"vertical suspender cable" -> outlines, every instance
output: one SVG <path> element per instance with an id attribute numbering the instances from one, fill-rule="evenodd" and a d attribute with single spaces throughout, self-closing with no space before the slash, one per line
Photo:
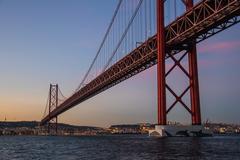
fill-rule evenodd
<path id="1" fill-rule="evenodd" d="M 144 0 L 140 0 L 136 9 L 133 16 L 132 15 L 131 19 L 128 24 L 124 32 L 121 37 L 120 41 L 118 42 L 117 46 L 109 59 L 102 72 L 104 72 L 107 68 L 111 62 L 118 49 L 122 42 L 124 38 L 128 31 L 128 30 L 133 22 L 133 21 L 139 10 L 143 1 Z"/>
<path id="2" fill-rule="evenodd" d="M 122 0 L 119 0 L 119 2 L 116 9 L 115 10 L 114 14 L 112 18 L 109 26 L 106 33 L 105 34 L 105 35 L 101 44 L 98 50 L 96 55 L 95 55 L 94 59 L 91 64 L 83 79 L 78 87 L 75 92 L 77 92 L 81 87 L 86 79 L 94 64 L 104 44 L 109 33 L 111 29 L 116 16 L 118 12 L 122 2 Z"/>

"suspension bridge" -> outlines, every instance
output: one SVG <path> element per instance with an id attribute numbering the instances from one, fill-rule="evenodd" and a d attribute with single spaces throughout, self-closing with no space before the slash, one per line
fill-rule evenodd
<path id="1" fill-rule="evenodd" d="M 198 75 L 197 54 L 197 49 L 196 44 L 240 22 L 240 0 L 204 0 L 196 2 L 192 0 L 119 0 L 113 16 L 94 59 L 80 84 L 72 95 L 65 98 L 56 84 L 50 86 L 49 94 L 44 114 L 42 119 L 40 125 L 48 125 L 49 132 L 52 126 L 57 133 L 57 117 L 61 114 L 75 106 L 135 75 L 157 64 L 158 109 L 157 112 L 159 125 L 167 125 L 167 115 L 179 102 L 185 108 L 192 118 L 192 125 L 201 125 L 201 118 Z M 180 94 L 176 92 L 174 88 L 168 85 L 167 78 L 177 66 L 182 72 L 182 74 L 186 76 L 188 80 L 188 85 Z M 166 103 L 167 96 L 166 91 L 175 97 L 175 101 L 171 104 Z M 167 71 L 166 62 L 170 58 L 174 63 Z M 184 67 L 181 63 L 184 58 L 187 58 L 188 68 Z M 188 94 L 190 101 L 188 104 L 181 99 Z"/>

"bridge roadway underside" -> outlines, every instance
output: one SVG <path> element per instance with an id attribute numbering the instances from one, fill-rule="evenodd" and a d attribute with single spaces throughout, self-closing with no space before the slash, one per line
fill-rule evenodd
<path id="1" fill-rule="evenodd" d="M 165 27 L 166 45 L 167 52 L 165 57 L 168 58 L 170 54 L 176 54 L 184 50 L 187 50 L 189 45 L 190 45 L 194 42 L 198 43 L 232 26 L 240 21 L 240 0 L 205 0 L 195 5 L 192 9 L 185 13 L 183 15 L 167 26 Z M 120 60 L 97 77 L 85 86 L 68 98 L 41 121 L 41 125 L 45 124 L 55 117 L 82 102 L 117 84 L 143 71 L 157 63 L 157 40 L 155 35 L 147 40 L 142 44 Z"/>

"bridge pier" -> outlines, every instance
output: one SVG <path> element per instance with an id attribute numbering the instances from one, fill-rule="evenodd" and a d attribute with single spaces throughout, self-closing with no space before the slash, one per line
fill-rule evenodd
<path id="1" fill-rule="evenodd" d="M 154 130 L 150 130 L 149 132 L 149 136 L 158 137 L 207 137 L 212 136 L 212 132 L 210 130 L 206 130 L 203 125 L 156 125 Z"/>
<path id="2" fill-rule="evenodd" d="M 58 124 L 57 117 L 56 117 L 52 119 L 50 119 L 52 120 L 48 122 L 47 127 L 47 134 L 50 135 L 58 135 Z"/>

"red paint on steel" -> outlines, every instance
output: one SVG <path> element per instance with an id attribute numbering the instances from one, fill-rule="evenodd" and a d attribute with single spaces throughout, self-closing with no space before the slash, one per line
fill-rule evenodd
<path id="1" fill-rule="evenodd" d="M 190 47 L 188 55 L 189 64 L 190 84 L 190 99 L 191 99 L 192 123 L 194 125 L 200 125 L 201 123 L 201 116 L 200 107 L 199 88 L 198 72 L 197 57 L 197 52 L 196 43 L 195 43 L 190 46 Z M 187 0 L 186 3 L 186 7 L 187 11 L 193 8 L 193 0 Z"/>
<path id="2" fill-rule="evenodd" d="M 49 107 L 48 105 L 49 109 L 49 113 L 48 117 L 49 115 L 48 130 L 48 134 L 57 134 L 58 128 L 58 121 L 57 116 L 53 117 L 50 117 L 50 113 L 57 108 L 58 104 L 58 84 L 52 85 L 54 84 L 50 84 L 49 95 Z M 52 132 L 53 129 L 55 133 Z"/>
<path id="3" fill-rule="evenodd" d="M 158 124 L 162 125 L 166 125 L 166 91 L 165 72 L 165 53 L 166 55 L 165 47 L 166 43 L 165 39 L 165 35 L 164 16 L 164 0 L 157 0 L 157 63 L 157 77 L 158 97 L 157 99 L 158 103 Z"/>

